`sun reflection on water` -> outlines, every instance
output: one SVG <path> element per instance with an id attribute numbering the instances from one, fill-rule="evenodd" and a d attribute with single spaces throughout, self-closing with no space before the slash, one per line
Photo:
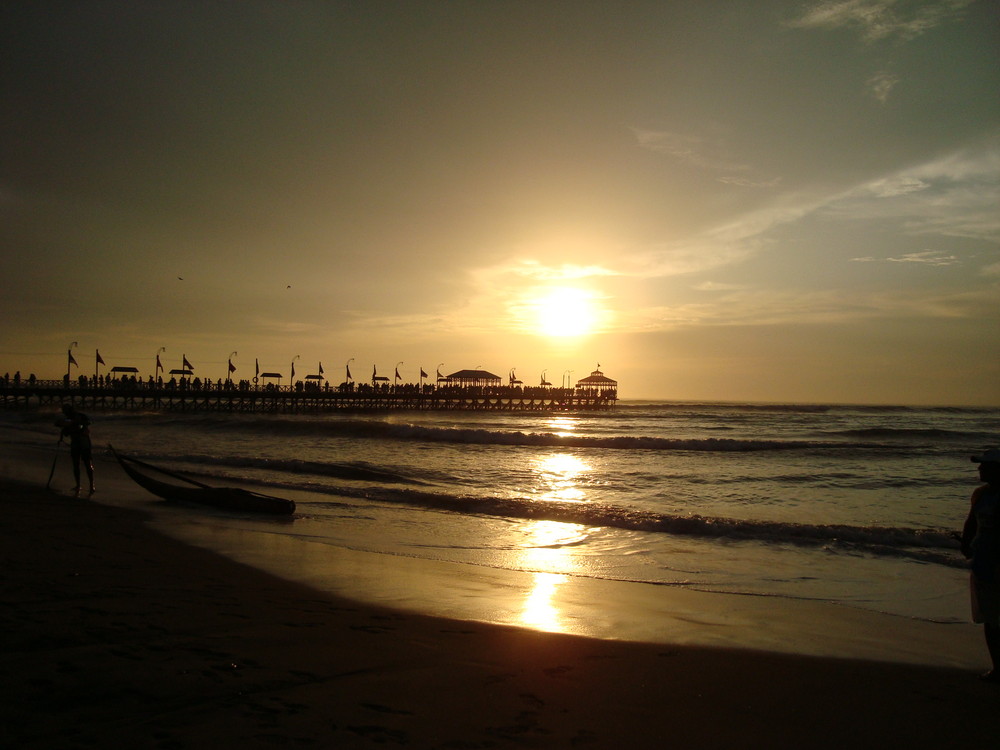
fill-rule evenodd
<path id="1" fill-rule="evenodd" d="M 562 632 L 564 628 L 561 622 L 560 611 L 553 601 L 553 597 L 559 585 L 566 581 L 566 575 L 551 573 L 536 573 L 534 577 L 534 584 L 525 600 L 521 619 L 523 624 L 530 627 L 550 632 Z"/>
<path id="2" fill-rule="evenodd" d="M 520 563 L 523 568 L 534 572 L 533 584 L 526 595 L 521 615 L 522 625 L 550 632 L 565 632 L 567 627 L 563 620 L 558 601 L 559 588 L 570 579 L 567 573 L 576 569 L 580 564 L 575 550 L 587 540 L 588 528 L 582 524 L 542 520 L 525 522 L 521 528 L 521 540 Z M 572 454 L 557 453 L 538 457 L 531 466 L 537 480 L 538 500 L 545 502 L 586 503 L 586 493 L 580 485 L 580 477 L 593 469 L 586 461 Z"/>
<path id="3" fill-rule="evenodd" d="M 538 458 L 535 462 L 535 469 L 541 491 L 540 496 L 541 500 L 555 501 L 584 502 L 586 498 L 584 490 L 579 486 L 579 478 L 584 474 L 591 471 L 591 466 L 584 460 L 574 455 L 559 453 Z"/>
<path id="4" fill-rule="evenodd" d="M 547 426 L 555 434 L 561 436 L 571 436 L 576 434 L 576 429 L 579 419 L 571 416 L 555 416 L 548 421 Z"/>
<path id="5" fill-rule="evenodd" d="M 521 563 L 525 568 L 535 571 L 533 583 L 525 598 L 521 619 L 523 624 L 530 627 L 551 632 L 559 632 L 565 629 L 561 621 L 560 611 L 555 596 L 560 585 L 568 580 L 564 572 L 575 567 L 573 545 L 579 544 L 585 537 L 585 528 L 576 524 L 547 521 L 530 521 L 525 524 L 526 539 L 521 554 Z"/>

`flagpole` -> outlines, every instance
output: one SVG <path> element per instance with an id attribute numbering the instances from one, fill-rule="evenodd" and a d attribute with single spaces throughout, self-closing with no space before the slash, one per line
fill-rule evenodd
<path id="1" fill-rule="evenodd" d="M 74 362 L 71 351 L 74 346 L 78 346 L 78 342 L 73 341 L 69 346 L 67 352 L 67 383 L 69 379 L 71 371 L 71 367 Z"/>

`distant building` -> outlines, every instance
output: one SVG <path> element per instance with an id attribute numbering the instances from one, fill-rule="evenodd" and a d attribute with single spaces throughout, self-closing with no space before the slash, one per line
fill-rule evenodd
<path id="1" fill-rule="evenodd" d="M 501 377 L 487 371 L 478 369 L 461 370 L 446 376 L 445 380 L 446 384 L 459 387 L 498 387 L 502 385 L 502 381 Z"/>
<path id="2" fill-rule="evenodd" d="M 588 376 L 577 381 L 576 386 L 577 389 L 595 391 L 599 394 L 603 394 L 612 391 L 616 392 L 618 384 L 616 380 L 606 377 L 598 368 Z"/>

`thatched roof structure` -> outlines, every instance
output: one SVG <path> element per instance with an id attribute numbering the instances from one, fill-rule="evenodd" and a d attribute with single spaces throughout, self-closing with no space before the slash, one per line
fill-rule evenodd
<path id="1" fill-rule="evenodd" d="M 491 387 L 502 385 L 502 380 L 499 376 L 484 370 L 478 369 L 464 369 L 451 374 L 446 377 L 447 384 L 465 387 Z"/>
<path id="2" fill-rule="evenodd" d="M 591 389 L 595 389 L 600 391 L 617 389 L 617 381 L 607 377 L 598 369 L 597 369 L 588 376 L 577 381 L 576 388 Z"/>

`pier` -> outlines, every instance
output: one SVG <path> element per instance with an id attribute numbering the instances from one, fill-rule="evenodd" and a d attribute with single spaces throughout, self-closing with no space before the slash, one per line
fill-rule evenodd
<path id="1" fill-rule="evenodd" d="M 120 411 L 289 414 L 446 410 L 500 412 L 569 412 L 613 409 L 617 400 L 617 391 L 606 388 L 526 388 L 515 386 L 478 387 L 393 386 L 344 385 L 334 388 L 299 383 L 294 386 L 259 385 L 246 382 L 201 383 L 197 388 L 187 382 L 152 382 L 126 379 L 95 383 L 88 379 L 24 382 L 16 384 L 0 382 L 0 408 L 7 410 L 57 409 L 67 402 L 84 411 Z"/>

